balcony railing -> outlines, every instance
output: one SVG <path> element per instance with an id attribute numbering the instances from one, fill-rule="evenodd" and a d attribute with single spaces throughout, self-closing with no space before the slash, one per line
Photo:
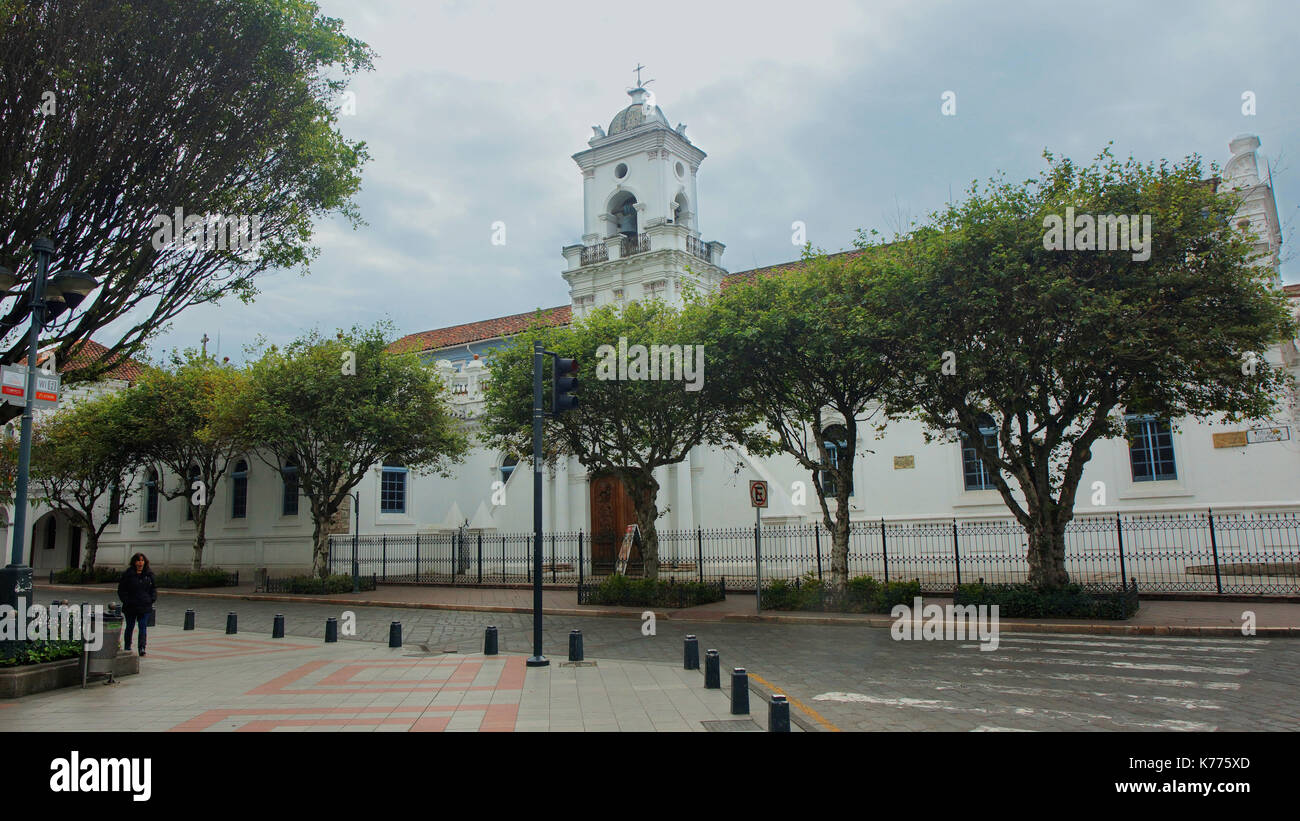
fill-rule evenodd
<path id="1" fill-rule="evenodd" d="M 626 236 L 622 237 L 620 252 L 620 257 L 625 257 L 644 252 L 648 252 L 650 248 L 649 239 L 647 233 L 642 232 L 634 238 Z"/>
<path id="2" fill-rule="evenodd" d="M 689 236 L 687 238 L 687 249 L 689 253 L 698 257 L 706 261 L 711 261 L 711 251 L 709 243 L 704 242 L 698 238 Z"/>
<path id="3" fill-rule="evenodd" d="M 584 247 L 581 252 L 580 265 L 584 266 L 601 263 L 608 260 L 608 252 L 607 247 L 603 244 Z"/>

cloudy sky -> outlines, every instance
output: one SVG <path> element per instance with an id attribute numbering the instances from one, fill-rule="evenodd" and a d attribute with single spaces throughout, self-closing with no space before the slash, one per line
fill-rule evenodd
<path id="1" fill-rule="evenodd" d="M 235 361 L 259 334 L 283 343 L 316 326 L 324 331 L 389 318 L 403 334 L 568 303 L 560 247 L 581 241 L 583 180 L 571 157 L 626 104 L 637 62 L 671 123 L 686 122 L 690 139 L 708 154 L 699 176 L 699 223 L 705 239 L 727 243 L 723 265 L 733 272 L 798 258 L 790 223 L 804 221 L 812 244 L 830 251 L 848 247 L 859 227 L 889 232 L 901 221 L 923 217 L 977 180 L 1003 170 L 1014 180 L 1038 175 L 1043 149 L 1087 161 L 1113 140 L 1115 154 L 1153 160 L 1193 154 L 1223 165 L 1233 135 L 1257 133 L 1272 171 L 1287 246 L 1300 223 L 1299 3 L 1285 2 L 1100 2 L 1087 4 L 980 2 L 681 2 L 627 3 L 429 2 L 425 0 L 320 0 L 323 9 L 378 52 L 374 71 L 355 80 L 356 115 L 341 119 L 346 136 L 366 141 L 372 154 L 358 202 L 367 225 L 355 231 L 340 219 L 318 225 L 319 257 L 307 279 L 288 271 L 267 276 L 252 307 L 235 301 L 192 309 L 152 349 L 194 345 L 205 332 Z M 1284 246 L 1283 280 L 1300 282 L 1300 255 Z M 941 94 L 955 91 L 957 114 L 943 117 Z M 1242 115 L 1242 93 L 1254 92 L 1257 115 Z M 492 245 L 492 223 L 506 224 L 506 245 Z"/>

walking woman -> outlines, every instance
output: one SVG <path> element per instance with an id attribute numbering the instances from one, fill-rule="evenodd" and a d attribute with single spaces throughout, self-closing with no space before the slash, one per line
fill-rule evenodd
<path id="1" fill-rule="evenodd" d="M 131 647 L 133 629 L 138 622 L 139 630 L 138 654 L 142 657 L 146 655 L 146 628 L 149 614 L 157 597 L 154 577 L 147 558 L 143 553 L 136 553 L 131 558 L 130 566 L 122 575 L 118 588 L 118 595 L 122 603 L 125 620 L 125 648 L 129 651 Z"/>

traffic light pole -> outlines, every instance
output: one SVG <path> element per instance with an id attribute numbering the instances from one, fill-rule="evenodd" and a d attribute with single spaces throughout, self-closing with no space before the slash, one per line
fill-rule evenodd
<path id="1" fill-rule="evenodd" d="M 530 667 L 548 666 L 550 661 L 542 654 L 542 546 L 543 542 L 542 473 L 543 429 L 544 412 L 543 405 L 543 371 L 545 355 L 544 346 L 540 341 L 535 341 L 533 356 L 533 466 L 534 476 L 533 499 L 534 506 L 533 571 L 533 656 L 527 659 L 526 665 Z"/>

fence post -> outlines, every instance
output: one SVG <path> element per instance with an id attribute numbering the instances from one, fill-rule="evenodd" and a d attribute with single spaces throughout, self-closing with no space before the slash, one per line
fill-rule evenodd
<path id="1" fill-rule="evenodd" d="M 420 534 L 417 532 L 415 539 L 415 580 L 418 585 L 420 579 Z"/>
<path id="2" fill-rule="evenodd" d="M 580 590 L 583 584 L 584 580 L 583 549 L 583 531 L 579 529 L 578 533 L 577 550 L 578 572 L 579 577 L 578 584 Z"/>
<path id="3" fill-rule="evenodd" d="M 817 571 L 819 580 L 821 580 L 823 576 L 822 556 L 820 542 L 820 523 L 814 523 L 814 529 L 816 552 Z"/>
<path id="4" fill-rule="evenodd" d="M 557 578 L 556 561 L 556 542 L 557 534 L 553 532 L 551 542 L 551 553 L 552 575 L 552 580 L 553 584 L 556 583 Z"/>
<path id="5" fill-rule="evenodd" d="M 386 563 L 386 534 L 383 534 L 382 548 L 381 557 L 382 575 L 387 582 Z"/>
<path id="6" fill-rule="evenodd" d="M 480 531 L 477 535 L 477 581 L 480 585 L 482 582 L 482 532 Z"/>
<path id="7" fill-rule="evenodd" d="M 502 560 L 501 579 L 504 584 L 506 577 L 507 556 L 506 541 L 506 536 L 502 535 L 501 539 L 502 555 Z"/>
<path id="8" fill-rule="evenodd" d="M 880 523 L 880 532 L 882 548 L 882 553 L 884 565 L 884 580 L 887 585 L 889 581 L 888 560 L 886 537 L 886 523 L 882 516 Z"/>
<path id="9" fill-rule="evenodd" d="M 1222 594 L 1222 589 L 1219 558 L 1217 548 L 1217 542 L 1213 516 L 1212 509 L 1208 509 L 1208 514 L 1209 530 L 1214 562 L 1216 582 L 1216 589 L 1217 593 Z"/>
<path id="10" fill-rule="evenodd" d="M 1122 526 L 1121 515 L 1117 511 L 1116 515 L 1117 541 L 1119 553 L 1119 560 L 1121 573 L 1122 587 L 1127 590 L 1127 581 L 1122 534 Z"/>
<path id="11" fill-rule="evenodd" d="M 704 583 L 702 544 L 703 546 L 702 533 L 702 526 L 697 525 L 697 567 L 700 584 Z"/>
<path id="12" fill-rule="evenodd" d="M 961 585 L 960 562 L 960 558 L 958 540 L 958 527 L 955 518 L 952 525 L 953 541 L 953 547 L 956 565 L 956 582 L 959 587 Z"/>
<path id="13" fill-rule="evenodd" d="M 528 583 L 532 583 L 532 567 L 533 563 L 531 559 L 532 555 L 531 534 L 526 536 L 526 550 L 525 557 L 526 571 L 527 575 L 526 578 Z"/>

